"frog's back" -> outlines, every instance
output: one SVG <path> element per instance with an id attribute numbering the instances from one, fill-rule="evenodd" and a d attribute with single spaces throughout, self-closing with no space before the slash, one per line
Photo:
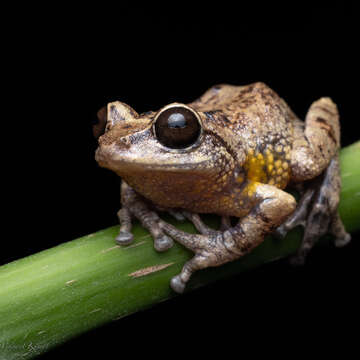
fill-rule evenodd
<path id="1" fill-rule="evenodd" d="M 211 88 L 201 97 L 189 105 L 198 111 L 213 114 L 221 112 L 224 118 L 222 126 L 226 126 L 232 129 L 240 135 L 248 138 L 252 137 L 250 134 L 256 131 L 257 138 L 267 134 L 277 135 L 282 134 L 286 135 L 286 132 L 291 132 L 293 120 L 296 118 L 284 100 L 280 98 L 277 94 L 264 83 L 258 82 L 246 86 L 218 85 Z"/>
<path id="2" fill-rule="evenodd" d="M 208 119 L 217 127 L 225 127 L 231 131 L 234 137 L 239 139 L 238 146 L 242 147 L 246 155 L 245 164 L 241 164 L 247 169 L 247 178 L 259 182 L 268 183 L 284 189 L 290 178 L 290 159 L 293 140 L 293 126 L 297 118 L 285 102 L 271 89 L 263 83 L 259 82 L 245 86 L 220 85 L 212 87 L 200 98 L 189 105 L 195 109 L 208 115 Z"/>

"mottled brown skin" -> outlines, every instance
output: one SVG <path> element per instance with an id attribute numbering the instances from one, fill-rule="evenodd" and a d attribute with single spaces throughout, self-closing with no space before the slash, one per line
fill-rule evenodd
<path id="1" fill-rule="evenodd" d="M 118 214 L 121 225 L 117 242 L 126 245 L 132 241 L 131 228 L 131 216 L 137 217 L 153 236 L 155 248 L 161 252 L 171 247 L 174 239 L 193 251 L 196 256 L 185 264 L 181 273 L 172 279 L 171 286 L 176 292 L 182 292 L 192 273 L 197 270 L 211 266 L 217 266 L 243 256 L 263 241 L 265 235 L 275 230 L 278 235 L 283 236 L 294 226 L 303 225 L 305 229 L 303 244 L 293 259 L 293 263 L 302 263 L 319 236 L 329 231 L 335 235 L 337 245 L 345 245 L 350 239 L 343 227 L 337 212 L 340 188 L 338 153 L 340 146 L 339 118 L 336 106 L 329 98 L 322 98 L 311 105 L 305 122 L 299 120 L 284 101 L 272 90 L 263 83 L 256 83 L 246 86 L 217 85 L 213 87 L 197 100 L 187 105 L 176 103 L 168 106 L 180 106 L 191 110 L 198 117 L 202 128 L 201 135 L 195 143 L 184 149 L 170 149 L 160 143 L 154 130 L 154 123 L 162 110 L 139 115 L 127 105 L 120 102 L 108 103 L 107 113 L 103 110 L 99 112 L 100 117 L 106 120 L 106 133 L 100 137 L 96 157 L 99 164 L 116 172 L 122 179 L 122 208 Z M 182 232 L 161 220 L 156 213 L 156 209 L 169 211 L 179 218 L 186 217 L 192 221 L 201 234 L 195 235 Z M 199 213 L 214 213 L 222 216 L 222 226 L 220 231 L 210 229 L 200 221 Z M 288 185 L 294 185 L 301 189 L 302 197 L 297 208 L 295 198 L 282 190 Z M 229 216 L 240 218 L 235 226 L 230 225 Z"/>

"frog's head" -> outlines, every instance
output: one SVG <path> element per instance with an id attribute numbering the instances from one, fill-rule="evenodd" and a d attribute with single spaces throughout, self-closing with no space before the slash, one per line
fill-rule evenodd
<path id="1" fill-rule="evenodd" d="M 194 183 L 202 182 L 204 186 L 217 184 L 220 180 L 225 183 L 227 175 L 233 171 L 235 166 L 235 159 L 224 142 L 221 135 L 208 125 L 209 120 L 206 113 L 198 112 L 190 106 L 179 103 L 174 103 L 163 107 L 160 111 L 138 114 L 126 104 L 119 102 L 114 102 L 107 105 L 107 111 L 102 110 L 99 117 L 107 120 L 105 132 L 99 139 L 99 146 L 96 152 L 96 160 L 101 166 L 112 170 L 127 181 L 136 190 L 145 195 L 157 186 L 162 186 L 168 189 L 181 185 L 183 189 L 194 187 Z"/>

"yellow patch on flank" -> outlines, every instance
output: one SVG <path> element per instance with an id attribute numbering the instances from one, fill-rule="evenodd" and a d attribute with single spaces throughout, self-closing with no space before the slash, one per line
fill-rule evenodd
<path id="1" fill-rule="evenodd" d="M 246 188 L 247 194 L 250 198 L 251 197 L 255 194 L 257 186 L 259 185 L 259 182 L 251 182 L 253 181 L 249 182 L 249 183 Z"/>
<path id="2" fill-rule="evenodd" d="M 247 196 L 251 197 L 255 193 L 257 184 L 259 183 L 263 183 L 275 186 L 279 188 L 285 188 L 290 176 L 289 170 L 290 171 L 289 163 L 285 159 L 281 158 L 274 159 L 274 155 L 268 147 L 263 154 L 250 151 L 246 160 L 244 167 L 247 173 L 246 177 L 249 182 L 245 189 Z M 239 176 L 236 181 L 240 183 L 244 181 L 243 176 Z"/>
<path id="3" fill-rule="evenodd" d="M 266 182 L 267 175 L 264 169 L 264 165 L 265 163 L 261 154 L 256 155 L 258 156 L 248 156 L 247 161 L 245 165 L 245 169 L 247 170 L 247 178 L 255 182 Z"/>
<path id="4" fill-rule="evenodd" d="M 274 159 L 273 154 L 269 152 L 268 156 L 267 157 L 267 162 L 269 163 L 273 163 Z"/>

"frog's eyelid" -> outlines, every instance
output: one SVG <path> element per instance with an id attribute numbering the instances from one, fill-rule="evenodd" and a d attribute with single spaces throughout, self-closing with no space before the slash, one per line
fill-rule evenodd
<path id="1" fill-rule="evenodd" d="M 200 116 L 197 112 L 196 110 L 195 110 L 191 107 L 187 105 L 182 103 L 175 102 L 170 104 L 169 104 L 160 109 L 156 114 L 153 119 L 153 124 L 155 124 L 159 116 L 165 111 L 171 108 L 176 107 L 181 107 L 189 110 L 195 115 L 198 120 L 199 123 L 202 129 L 203 126 L 202 121 Z"/>

